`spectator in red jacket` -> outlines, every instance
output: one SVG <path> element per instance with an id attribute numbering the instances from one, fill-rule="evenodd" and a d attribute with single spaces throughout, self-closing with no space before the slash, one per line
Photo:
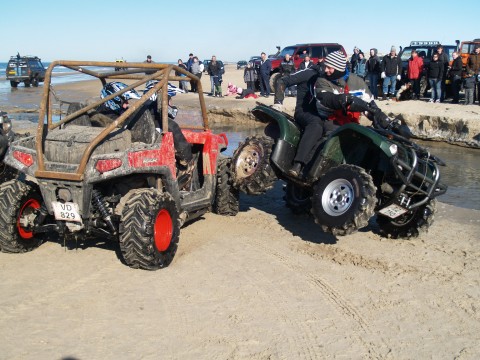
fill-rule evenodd
<path id="1" fill-rule="evenodd" d="M 408 80 L 412 83 L 415 96 L 416 100 L 420 98 L 420 82 L 421 76 L 423 69 L 423 61 L 422 57 L 418 56 L 418 52 L 412 49 L 411 57 L 408 62 L 408 67 L 407 74 Z"/>

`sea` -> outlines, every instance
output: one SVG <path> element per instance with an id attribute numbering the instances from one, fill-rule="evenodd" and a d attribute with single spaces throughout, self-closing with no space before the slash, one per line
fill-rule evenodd
<path id="1" fill-rule="evenodd" d="M 480 149 L 473 149 L 436 142 L 417 141 L 423 146 L 428 148 L 432 154 L 436 155 L 443 159 L 448 166 L 440 168 L 442 179 L 449 187 L 447 193 L 439 198 L 439 201 L 463 208 L 475 209 L 480 210 L 480 168 Z M 212 131 L 225 132 L 229 140 L 229 145 L 226 151 L 226 155 L 232 155 L 239 143 L 243 141 L 246 137 L 258 134 L 260 130 L 247 127 L 239 127 L 238 124 L 233 125 L 224 124 L 213 126 Z M 52 77 L 52 83 L 57 84 L 87 80 L 91 80 L 93 77 L 62 67 L 56 67 L 52 72 L 58 76 Z M 8 116 L 14 120 L 15 128 L 30 128 L 34 124 L 38 123 L 38 113 L 12 113 Z M 8 93 L 11 97 L 11 89 L 10 82 L 5 80 L 5 70 L 8 63 L 0 62 L 0 110 L 5 97 Z M 44 66 L 48 67 L 49 63 L 44 61 Z M 461 167 L 457 166 L 462 163 Z M 53 121 L 58 120 L 54 118 Z"/>

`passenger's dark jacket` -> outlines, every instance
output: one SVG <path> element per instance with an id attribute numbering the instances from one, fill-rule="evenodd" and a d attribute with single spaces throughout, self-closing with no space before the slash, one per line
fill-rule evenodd
<path id="1" fill-rule="evenodd" d="M 386 76 L 393 76 L 400 75 L 402 71 L 402 66 L 400 58 L 396 55 L 392 58 L 390 54 L 386 54 L 383 58 L 381 66 L 382 72 L 385 72 Z"/>
<path id="2" fill-rule="evenodd" d="M 438 56 L 438 60 L 441 64 L 442 62 L 443 70 L 443 75 L 446 76 L 449 64 L 449 58 L 447 54 L 443 51 L 442 52 L 440 55 L 437 51 Z"/>
<path id="3" fill-rule="evenodd" d="M 436 61 L 432 60 L 429 65 L 428 70 L 428 78 L 433 79 L 442 79 L 443 75 L 443 68 L 444 66 L 442 62 L 438 60 Z"/>
<path id="4" fill-rule="evenodd" d="M 371 56 L 367 61 L 366 65 L 366 69 L 367 73 L 375 73 L 380 74 L 381 72 L 381 62 L 378 56 L 377 55 L 377 49 L 373 49 L 374 51 L 374 56 Z"/>
<path id="5" fill-rule="evenodd" d="M 299 70 L 304 70 L 302 69 L 310 68 L 314 65 L 313 61 L 310 60 L 307 66 L 306 65 L 305 61 L 302 62 L 299 66 Z"/>

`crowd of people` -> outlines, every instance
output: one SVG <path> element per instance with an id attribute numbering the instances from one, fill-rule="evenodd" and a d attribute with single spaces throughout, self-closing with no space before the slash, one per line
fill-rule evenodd
<path id="1" fill-rule="evenodd" d="M 392 46 L 389 53 L 381 58 L 377 55 L 379 51 L 375 48 L 370 49 L 369 58 L 365 59 L 363 52 L 355 46 L 350 61 L 350 67 L 351 71 L 364 79 L 368 80 L 369 88 L 375 99 L 383 100 L 391 99 L 402 100 L 421 100 L 421 78 L 425 75 L 431 90 L 429 103 L 442 103 L 446 97 L 446 85 L 449 81 L 451 85 L 452 104 L 460 104 L 460 92 L 463 86 L 465 93 L 465 105 L 473 104 L 475 100 L 479 100 L 480 81 L 480 46 L 476 47 L 475 52 L 469 56 L 466 68 L 466 75 L 462 76 L 463 68 L 462 59 L 458 51 L 453 52 L 451 62 L 442 45 L 438 45 L 429 62 L 425 63 L 425 54 L 413 50 L 407 64 L 406 74 L 403 74 L 402 61 L 397 54 L 396 48 Z M 378 87 L 381 80 L 382 98 L 378 97 Z M 397 81 L 402 81 L 401 85 L 397 87 Z"/>
<path id="2" fill-rule="evenodd" d="M 476 47 L 475 52 L 469 56 L 465 75 L 461 57 L 457 51 L 453 52 L 451 62 L 442 45 L 438 45 L 430 61 L 426 62 L 424 52 L 418 53 L 413 49 L 405 70 L 395 46 L 391 47 L 389 53 L 384 56 L 380 57 L 376 48 L 370 48 L 368 57 L 356 46 L 347 64 L 348 71 L 355 74 L 366 82 L 374 99 L 379 101 L 390 100 L 420 100 L 425 94 L 421 94 L 421 80 L 423 76 L 430 88 L 430 96 L 427 101 L 431 103 L 442 103 L 446 97 L 446 85 L 448 81 L 451 85 L 452 104 L 460 104 L 460 92 L 463 88 L 465 92 L 464 104 L 472 104 L 479 100 L 480 86 L 480 46 Z M 234 86 L 236 92 L 232 93 L 233 86 L 230 82 L 225 95 L 234 95 L 238 98 L 262 96 L 268 98 L 275 89 L 270 89 L 270 76 L 272 69 L 271 62 L 266 53 L 262 52 L 259 63 L 255 66 L 253 62 L 248 62 L 244 70 L 244 86 Z M 191 52 L 187 61 L 178 60 L 178 66 L 201 78 L 204 70 L 210 78 L 210 91 L 209 96 L 218 97 L 223 97 L 222 84 L 225 71 L 223 64 L 213 56 L 206 66 Z M 279 67 L 280 76 L 284 77 L 312 67 L 314 63 L 308 54 L 304 54 L 303 60 L 297 68 L 288 53 L 283 59 Z M 198 92 L 195 82 L 180 81 L 178 86 L 185 92 Z M 296 96 L 296 86 L 292 85 L 285 89 L 286 96 Z M 150 55 L 145 62 L 152 62 Z M 176 76 L 185 76 L 177 71 Z"/>

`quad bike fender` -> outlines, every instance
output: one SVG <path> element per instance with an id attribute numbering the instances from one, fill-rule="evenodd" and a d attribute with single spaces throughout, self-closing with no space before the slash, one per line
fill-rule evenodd
<path id="1" fill-rule="evenodd" d="M 275 140 L 283 140 L 296 147 L 300 141 L 301 133 L 300 128 L 295 123 L 292 117 L 285 113 L 263 104 L 260 104 L 252 110 L 252 114 L 260 121 L 268 124 L 265 130 L 265 134 Z"/>

